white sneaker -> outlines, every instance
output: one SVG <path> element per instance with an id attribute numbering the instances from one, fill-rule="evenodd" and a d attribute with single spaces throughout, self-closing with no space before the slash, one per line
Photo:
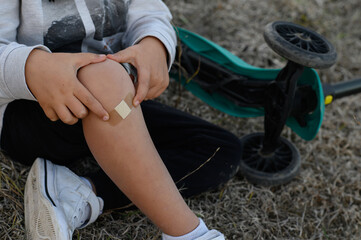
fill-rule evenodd
<path id="1" fill-rule="evenodd" d="M 25 188 L 25 224 L 27 239 L 32 240 L 71 240 L 73 232 L 77 228 L 82 228 L 95 221 L 101 213 L 103 206 L 103 200 L 97 197 L 89 186 L 81 180 L 81 178 L 65 167 L 52 164 L 50 161 L 38 158 L 34 163 L 29 173 Z"/>
<path id="2" fill-rule="evenodd" d="M 211 230 L 209 231 L 200 237 L 199 237 L 194 240 L 225 240 L 225 238 L 223 234 L 216 230 Z"/>

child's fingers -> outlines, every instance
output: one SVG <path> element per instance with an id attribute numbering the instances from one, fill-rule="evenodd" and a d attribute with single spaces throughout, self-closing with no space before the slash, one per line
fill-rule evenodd
<path id="1" fill-rule="evenodd" d="M 49 119 L 52 121 L 56 121 L 60 119 L 59 118 L 55 111 L 52 108 L 48 107 L 43 107 L 42 105 L 43 110 L 45 114 L 48 118 Z"/>
<path id="2" fill-rule="evenodd" d="M 138 74 L 138 83 L 136 87 L 136 94 L 133 100 L 133 105 L 136 106 L 137 106 L 144 100 L 148 93 L 149 89 L 150 86 L 148 85 L 150 84 L 149 79 L 149 74 L 150 73 L 146 74 L 148 72 L 144 71 L 139 71 Z"/>
<path id="3" fill-rule="evenodd" d="M 64 105 L 58 105 L 55 110 L 61 121 L 67 124 L 71 125 L 75 124 L 78 120 L 78 118 L 73 115 L 68 108 Z"/>
<path id="4" fill-rule="evenodd" d="M 154 77 L 152 77 L 156 79 L 152 82 L 155 83 L 150 88 L 148 92 L 148 95 L 151 99 L 160 96 L 166 89 L 169 85 L 169 76 L 167 70 L 164 75 L 163 73 L 163 77 L 161 74 Z"/>
<path id="5" fill-rule="evenodd" d="M 101 54 L 85 53 L 79 53 L 78 55 L 77 53 L 77 58 L 75 60 L 75 64 L 77 69 L 78 69 L 84 66 L 88 65 L 92 63 L 96 63 L 101 62 L 106 60 L 106 55 Z"/>
<path id="6" fill-rule="evenodd" d="M 105 121 L 107 121 L 109 119 L 109 115 L 108 113 L 101 104 L 80 82 L 79 83 L 77 90 L 73 93 L 75 93 L 75 97 L 85 106 L 91 111 L 95 114 L 100 118 Z"/>
<path id="7" fill-rule="evenodd" d="M 85 118 L 88 114 L 88 111 L 86 107 L 75 97 L 70 101 L 70 102 L 66 104 L 66 105 L 70 111 L 71 111 L 74 116 L 80 119 L 81 119 Z"/>
<path id="8" fill-rule="evenodd" d="M 152 99 L 156 98 L 162 94 L 165 89 L 166 88 L 159 89 L 161 88 L 155 87 L 151 87 L 153 88 L 150 88 L 147 94 L 146 98 L 151 99 Z"/>
<path id="9" fill-rule="evenodd" d="M 122 63 L 129 63 L 133 65 L 135 64 L 134 61 L 134 57 L 132 53 L 131 49 L 124 49 L 126 50 L 122 50 L 114 54 L 108 54 L 107 57 L 108 58 L 117 62 Z"/>
<path id="10" fill-rule="evenodd" d="M 147 96 L 148 90 L 148 85 L 145 81 L 145 83 L 139 82 L 136 91 L 136 95 L 133 100 L 133 104 L 135 107 L 139 105 L 145 98 Z"/>
<path id="11" fill-rule="evenodd" d="M 119 53 L 115 54 L 109 54 L 108 53 L 107 58 L 120 63 L 123 61 L 123 58 L 121 57 Z"/>

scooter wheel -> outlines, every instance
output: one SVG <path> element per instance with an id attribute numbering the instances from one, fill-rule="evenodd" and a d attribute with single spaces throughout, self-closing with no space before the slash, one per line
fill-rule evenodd
<path id="1" fill-rule="evenodd" d="M 307 67 L 316 68 L 327 68 L 333 65 L 337 59 L 337 54 L 335 49 L 331 43 L 320 34 L 302 26 L 290 22 L 276 21 L 266 25 L 264 32 L 264 38 L 269 47 L 275 51 L 278 54 L 286 59 Z"/>
<path id="2" fill-rule="evenodd" d="M 250 183 L 265 186 L 275 186 L 287 183 L 293 179 L 299 172 L 301 163 L 299 152 L 295 146 L 285 138 L 280 137 L 278 146 L 273 153 L 265 155 L 261 152 L 263 143 L 264 135 L 263 133 L 252 133 L 241 138 L 242 149 L 241 150 L 242 153 L 240 167 L 240 172 Z"/>

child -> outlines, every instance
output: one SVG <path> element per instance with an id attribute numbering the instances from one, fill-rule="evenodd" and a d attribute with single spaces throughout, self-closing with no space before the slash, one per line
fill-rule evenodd
<path id="1" fill-rule="evenodd" d="M 132 202 L 161 229 L 163 240 L 172 239 L 184 240 L 193 239 L 224 239 L 224 235 L 215 230 L 208 230 L 202 219 L 197 218 L 182 199 L 217 187 L 235 175 L 239 161 L 239 140 L 232 134 L 200 119 L 150 100 L 159 96 L 169 84 L 168 71 L 175 57 L 176 36 L 170 23 L 171 13 L 160 0 L 33 0 L 28 1 L 10 0 L 0 0 L 0 112 L 3 117 L 1 124 L 1 149 L 12 159 L 31 166 L 25 189 L 25 223 L 28 239 L 72 239 L 73 230 L 90 225 L 104 210 L 123 207 Z M 94 157 L 102 169 L 86 177 L 79 177 L 64 166 L 84 157 Z M 220 149 L 210 161 L 199 169 L 194 171 L 218 149 Z M 176 187 L 184 189 L 180 194 Z"/>

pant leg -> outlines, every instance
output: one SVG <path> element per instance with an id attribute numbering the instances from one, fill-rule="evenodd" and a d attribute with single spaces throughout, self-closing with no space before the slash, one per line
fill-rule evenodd
<path id="1" fill-rule="evenodd" d="M 186 113 L 162 104 L 156 102 L 146 101 L 142 106 L 144 116 L 149 132 L 158 151 L 173 179 L 177 184 L 178 188 L 183 189 L 181 192 L 184 197 L 189 197 L 203 192 L 209 190 L 214 189 L 230 180 L 236 174 L 240 161 L 240 140 L 233 134 L 219 127 L 201 119 Z M 219 151 L 206 163 L 205 163 L 215 152 L 219 147 Z M 184 180 L 178 181 L 189 174 Z M 198 167 L 204 164 L 201 168 Z"/>
<path id="2" fill-rule="evenodd" d="M 82 128 L 81 121 L 74 125 L 69 125 L 65 124 L 60 121 L 53 122 L 48 119 L 40 106 L 37 102 L 26 100 L 17 100 L 8 104 L 4 114 L 3 122 L 3 126 L 1 134 L 1 148 L 11 159 L 19 162 L 25 165 L 32 165 L 36 158 L 40 157 L 48 159 L 57 164 L 63 165 L 67 165 L 79 159 L 91 155 L 90 151 L 85 140 Z"/>
<path id="3" fill-rule="evenodd" d="M 175 109 L 152 101 L 147 101 L 142 104 L 143 111 L 146 123 L 153 141 L 173 179 L 181 190 L 182 196 L 189 197 L 211 189 L 214 189 L 234 176 L 240 161 L 240 144 L 238 138 L 232 134 L 218 127 L 200 119 Z M 5 113 L 1 141 L 1 147 L 11 158 L 29 166 L 38 157 L 46 158 L 57 164 L 66 165 L 80 158 L 93 157 L 86 143 L 82 129 L 81 121 L 74 125 L 66 125 L 60 121 L 52 122 L 46 117 L 38 103 L 25 100 L 18 100 L 9 104 Z M 104 209 L 120 208 L 131 203 L 103 171 L 99 171 L 89 176 L 96 187 L 98 196 L 103 197 L 105 204 Z M 210 161 L 204 164 L 213 154 L 217 148 L 221 148 Z M 205 164 L 201 168 L 179 182 L 178 181 L 201 166 Z"/>

